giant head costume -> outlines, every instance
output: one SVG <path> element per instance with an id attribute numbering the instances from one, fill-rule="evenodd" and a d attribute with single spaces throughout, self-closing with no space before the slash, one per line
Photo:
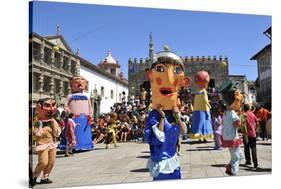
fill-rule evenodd
<path id="1" fill-rule="evenodd" d="M 197 72 L 194 77 L 194 79 L 195 83 L 199 90 L 200 89 L 204 89 L 208 88 L 208 84 L 210 80 L 210 78 L 208 72 L 204 71 L 204 70 Z"/>
<path id="2" fill-rule="evenodd" d="M 74 93 L 81 92 L 81 93 L 85 90 L 87 86 L 87 82 L 85 78 L 81 76 L 73 76 L 70 81 L 70 85 L 72 93 Z"/>
<path id="3" fill-rule="evenodd" d="M 229 80 L 229 81 L 224 82 L 220 88 L 219 91 L 221 94 L 222 99 L 225 104 L 229 109 L 234 110 L 239 110 L 243 100 L 243 95 L 241 94 L 239 89 L 238 89 L 233 81 Z"/>
<path id="4" fill-rule="evenodd" d="M 152 94 L 152 106 L 155 107 L 159 104 L 163 105 L 163 110 L 172 110 L 174 106 L 177 106 L 178 98 L 178 93 L 180 88 L 188 84 L 188 78 L 184 76 L 184 65 L 180 57 L 166 49 L 166 50 L 158 53 L 154 55 L 153 61 L 152 61 L 150 70 L 147 73 L 148 80 L 150 81 Z"/>
<path id="5" fill-rule="evenodd" d="M 57 105 L 56 101 L 52 98 L 46 98 L 38 100 L 36 107 L 36 112 L 39 120 L 43 121 L 50 121 L 55 115 L 57 111 Z"/>

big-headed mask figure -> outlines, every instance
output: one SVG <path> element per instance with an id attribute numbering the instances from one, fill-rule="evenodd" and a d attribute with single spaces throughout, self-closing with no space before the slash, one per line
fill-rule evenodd
<path id="1" fill-rule="evenodd" d="M 91 126 L 93 110 L 92 109 L 90 100 L 87 94 L 84 92 L 87 87 L 87 80 L 82 76 L 77 75 L 79 76 L 73 76 L 70 81 L 70 85 L 72 93 L 68 95 L 64 107 L 64 109 L 67 114 L 72 113 L 74 114 L 74 122 L 79 126 L 75 127 L 76 145 L 74 149 L 77 151 L 91 150 L 93 147 L 92 141 Z M 66 140 L 65 135 L 63 135 L 59 148 L 64 149 L 66 145 Z"/>
<path id="2" fill-rule="evenodd" d="M 46 98 L 44 99 L 40 99 L 37 104 L 36 108 L 37 116 L 38 114 L 38 119 L 44 122 L 45 121 L 50 121 L 56 112 L 57 110 L 57 104 L 55 100 L 51 98 Z"/>
<path id="3" fill-rule="evenodd" d="M 36 147 L 34 148 L 38 155 L 38 162 L 36 167 L 34 171 L 32 179 L 30 181 L 31 186 L 33 186 L 37 183 L 36 181 L 42 172 L 44 177 L 41 177 L 40 184 L 49 184 L 53 182 L 48 178 L 54 165 L 56 154 L 57 143 L 56 138 L 60 136 L 61 130 L 57 122 L 54 118 L 54 116 L 57 111 L 57 105 L 55 100 L 51 98 L 39 99 L 36 105 L 36 112 L 38 116 L 38 124 L 34 122 L 34 128 L 33 132 L 36 137 Z"/>
<path id="4" fill-rule="evenodd" d="M 178 92 L 180 88 L 188 84 L 188 78 L 184 76 L 184 65 L 180 57 L 173 53 L 168 51 L 164 51 L 156 54 L 153 60 L 151 68 L 147 73 L 147 76 L 151 84 L 152 96 L 152 104 L 153 108 L 160 104 L 163 106 L 163 110 L 171 110 L 177 105 L 178 99 Z"/>
<path id="5" fill-rule="evenodd" d="M 180 57 L 166 49 L 167 50 L 156 54 L 151 65 L 151 69 L 147 73 L 147 75 L 151 85 L 152 95 L 152 103 L 153 109 L 149 114 L 146 120 L 144 135 L 145 140 L 149 145 L 151 155 L 147 163 L 147 167 L 154 180 L 179 179 L 181 178 L 180 165 L 176 152 L 176 146 L 180 133 L 184 133 L 184 125 L 180 118 L 181 116 L 179 108 L 179 102 L 178 93 L 180 88 L 188 84 L 188 78 L 184 76 L 184 66 Z"/>
<path id="6" fill-rule="evenodd" d="M 236 86 L 234 82 L 230 80 L 231 81 L 225 81 L 222 85 L 219 91 L 221 94 L 223 102 L 224 102 L 229 109 L 234 110 L 236 111 L 240 109 L 242 102 L 243 104 L 243 99 L 244 99 L 242 94 L 241 94 L 240 90 L 236 88 Z"/>
<path id="7" fill-rule="evenodd" d="M 207 71 L 202 70 L 202 71 L 197 72 L 194 78 L 196 86 L 199 88 L 197 89 L 206 89 L 208 88 L 208 84 L 210 80 L 210 79 L 209 75 Z"/>
<path id="8" fill-rule="evenodd" d="M 87 82 L 84 77 L 80 76 L 74 76 L 70 81 L 70 83 L 71 89 L 73 93 L 78 92 L 83 92 L 86 88 Z"/>

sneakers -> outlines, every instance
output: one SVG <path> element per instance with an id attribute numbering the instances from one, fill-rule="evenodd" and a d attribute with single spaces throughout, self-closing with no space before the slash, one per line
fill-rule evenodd
<path id="1" fill-rule="evenodd" d="M 246 162 L 245 165 L 251 165 L 251 162 Z"/>
<path id="2" fill-rule="evenodd" d="M 224 172 L 230 176 L 234 176 L 233 175 L 231 171 L 231 166 L 232 165 L 228 164 L 226 166 L 225 164 L 226 171 Z"/>
<path id="3" fill-rule="evenodd" d="M 227 170 L 224 172 L 230 176 L 234 176 L 231 172 L 230 170 Z"/>
<path id="4" fill-rule="evenodd" d="M 68 153 L 67 154 L 66 152 L 65 157 L 70 157 L 72 155 Z"/>
<path id="5" fill-rule="evenodd" d="M 46 179 L 41 179 L 40 184 L 49 184 L 54 183 L 48 178 Z"/>

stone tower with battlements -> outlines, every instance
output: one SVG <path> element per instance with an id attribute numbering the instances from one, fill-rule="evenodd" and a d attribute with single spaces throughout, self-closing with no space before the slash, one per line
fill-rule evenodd
<path id="1" fill-rule="evenodd" d="M 196 72 L 203 70 L 208 71 L 210 78 L 209 89 L 214 91 L 216 89 L 221 85 L 223 81 L 228 79 L 229 73 L 229 66 L 228 59 L 225 55 L 224 57 L 220 56 L 212 56 L 214 57 L 209 56 L 205 57 L 206 56 L 181 56 L 185 66 L 185 75 L 189 77 L 191 82 L 189 88 L 192 93 L 196 91 L 195 83 L 194 85 L 193 79 Z M 150 32 L 149 51 L 149 55 L 145 59 L 141 58 L 129 58 L 128 63 L 128 69 L 129 91 L 129 95 L 139 96 L 141 88 L 144 87 L 146 88 L 149 87 L 149 83 L 146 78 L 146 73 L 145 75 L 146 70 L 150 68 L 150 61 L 153 57 L 154 53 L 152 38 L 152 34 Z"/>

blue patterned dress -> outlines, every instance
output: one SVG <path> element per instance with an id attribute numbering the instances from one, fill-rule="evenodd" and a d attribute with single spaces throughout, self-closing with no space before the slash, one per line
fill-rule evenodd
<path id="1" fill-rule="evenodd" d="M 180 133 L 180 127 L 178 124 L 174 125 L 173 122 L 172 111 L 165 111 L 164 127 L 164 131 L 160 131 L 158 128 L 159 121 L 160 119 L 159 114 L 156 110 L 152 110 L 149 115 L 146 122 L 144 137 L 145 137 L 145 141 L 149 144 L 150 152 L 151 156 L 147 163 L 147 168 L 149 169 L 150 173 L 154 180 L 181 179 L 180 164 L 179 159 L 176 153 L 176 146 Z"/>

